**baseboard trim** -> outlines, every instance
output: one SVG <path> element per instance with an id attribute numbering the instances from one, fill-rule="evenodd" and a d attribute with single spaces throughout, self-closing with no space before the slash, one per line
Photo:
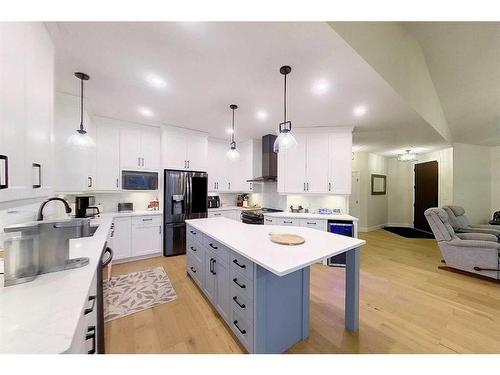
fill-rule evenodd
<path id="1" fill-rule="evenodd" d="M 113 264 L 118 264 L 131 262 L 146 259 L 151 258 L 158 257 L 163 255 L 162 252 L 157 252 L 159 253 L 155 253 L 146 255 L 132 257 L 126 258 L 117 259 L 112 261 Z"/>
<path id="2" fill-rule="evenodd" d="M 413 228 L 413 225 L 406 223 L 388 223 L 387 226 L 404 227 Z"/>
<path id="3" fill-rule="evenodd" d="M 386 224 L 381 224 L 377 225 L 368 227 L 359 227 L 358 231 L 361 232 L 369 232 L 383 228 L 388 225 Z"/>

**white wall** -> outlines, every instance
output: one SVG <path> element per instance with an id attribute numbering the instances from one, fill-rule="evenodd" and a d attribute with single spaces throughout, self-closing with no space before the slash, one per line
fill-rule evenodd
<path id="1" fill-rule="evenodd" d="M 490 203 L 490 216 L 492 217 L 493 213 L 500 210 L 500 147 L 490 147 L 490 174 L 491 180 Z"/>
<path id="2" fill-rule="evenodd" d="M 453 180 L 453 203 L 461 206 L 465 209 L 467 216 L 471 223 L 486 223 L 490 218 L 492 193 L 492 180 L 491 159 L 492 157 L 490 147 L 457 143 L 453 145 L 453 161 L 454 165 Z M 496 161 L 496 152 L 493 153 Z"/>
<path id="3" fill-rule="evenodd" d="M 369 231 L 384 227 L 388 222 L 388 195 L 371 195 L 371 175 L 376 174 L 387 175 L 387 158 L 379 155 L 363 152 L 356 152 L 352 164 L 352 171 L 360 171 L 360 191 L 359 202 L 360 206 L 359 231 Z"/>

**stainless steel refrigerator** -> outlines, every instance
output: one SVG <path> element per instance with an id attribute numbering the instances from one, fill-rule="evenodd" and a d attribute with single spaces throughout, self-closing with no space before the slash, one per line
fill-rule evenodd
<path id="1" fill-rule="evenodd" d="M 186 225 L 185 220 L 190 219 L 203 218 L 207 217 L 207 199 L 208 177 L 207 173 L 203 172 L 190 172 L 175 170 L 164 170 L 164 211 L 163 215 L 164 221 L 164 227 L 163 250 L 164 256 L 170 256 L 184 254 L 186 253 Z"/>

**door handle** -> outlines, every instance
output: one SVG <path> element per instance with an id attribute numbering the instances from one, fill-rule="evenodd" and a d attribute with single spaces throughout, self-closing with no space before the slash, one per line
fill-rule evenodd
<path id="1" fill-rule="evenodd" d="M 8 188 L 8 159 L 7 155 L 0 155 L 0 162 L 2 162 L 4 166 L 3 169 L 4 173 L 3 180 L 0 176 L 0 189 L 4 189 Z"/>
<path id="2" fill-rule="evenodd" d="M 92 303 L 91 307 L 85 309 L 84 311 L 84 315 L 87 315 L 93 311 L 95 306 L 96 300 L 96 296 L 89 296 L 88 299 L 88 301 L 91 301 Z"/>
<path id="3" fill-rule="evenodd" d="M 87 329 L 86 337 L 86 341 L 90 339 L 92 340 L 92 349 L 88 351 L 88 354 L 95 354 L 96 350 L 96 327 L 94 326 L 89 326 Z"/>
<path id="4" fill-rule="evenodd" d="M 246 334 L 246 330 L 244 329 L 242 330 L 238 325 L 238 320 L 234 320 L 233 323 L 236 327 L 242 334 Z"/>
<path id="5" fill-rule="evenodd" d="M 241 288 L 244 289 L 246 288 L 246 285 L 244 284 L 240 284 L 237 279 L 238 278 L 234 278 L 233 281 L 233 282 Z"/>
<path id="6" fill-rule="evenodd" d="M 246 305 L 244 304 L 240 304 L 237 299 L 237 296 L 234 296 L 233 299 L 240 308 L 245 309 L 246 307 Z"/>
<path id="7" fill-rule="evenodd" d="M 243 269 L 247 268 L 246 267 L 246 265 L 242 264 L 241 264 L 236 260 L 238 259 L 234 259 L 233 262 L 235 264 L 239 267 Z"/>

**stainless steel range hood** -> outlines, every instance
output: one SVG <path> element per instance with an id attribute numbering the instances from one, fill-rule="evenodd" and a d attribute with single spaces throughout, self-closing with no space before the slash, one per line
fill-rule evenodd
<path id="1" fill-rule="evenodd" d="M 273 150 L 273 146 L 275 141 L 277 137 L 276 135 L 269 134 L 262 137 L 262 176 L 247 180 L 247 182 L 277 182 L 277 154 Z"/>

